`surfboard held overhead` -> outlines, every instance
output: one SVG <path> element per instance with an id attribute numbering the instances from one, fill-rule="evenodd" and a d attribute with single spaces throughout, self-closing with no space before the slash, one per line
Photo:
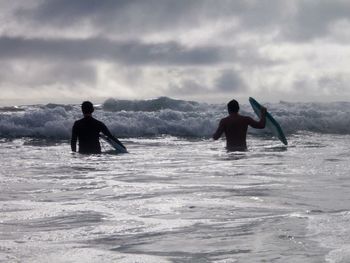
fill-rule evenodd
<path id="1" fill-rule="evenodd" d="M 288 143 L 283 131 L 279 124 L 272 116 L 268 111 L 266 114 L 266 125 L 267 127 L 273 134 L 275 136 L 285 145 L 288 145 Z M 249 100 L 250 103 L 256 115 L 260 118 L 260 111 L 262 107 L 254 98 L 250 97 Z"/>

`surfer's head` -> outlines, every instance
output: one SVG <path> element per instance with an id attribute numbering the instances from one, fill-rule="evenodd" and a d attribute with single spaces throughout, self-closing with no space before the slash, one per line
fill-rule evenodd
<path id="1" fill-rule="evenodd" d="M 92 114 L 94 112 L 94 108 L 92 103 L 89 101 L 84 101 L 81 106 L 81 107 L 83 114 Z"/>
<path id="2" fill-rule="evenodd" d="M 227 105 L 227 107 L 229 114 L 233 113 L 237 113 L 239 110 L 239 103 L 235 100 L 231 100 Z"/>

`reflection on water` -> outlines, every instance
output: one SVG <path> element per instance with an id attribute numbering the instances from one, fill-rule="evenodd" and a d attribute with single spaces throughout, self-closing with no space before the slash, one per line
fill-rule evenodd
<path id="1" fill-rule="evenodd" d="M 346 247 L 338 248 L 350 241 L 348 227 L 350 213 L 347 206 L 349 193 L 348 164 L 350 158 L 348 154 L 349 137 L 325 135 L 321 138 L 311 135 L 297 135 L 290 139 L 290 147 L 284 147 L 267 138 L 249 138 L 249 152 L 226 152 L 223 141 L 191 140 L 169 137 L 124 140 L 131 153 L 119 155 L 107 153 L 89 156 L 69 153 L 69 143 L 26 143 L 22 140 L 3 141 L 0 150 L 1 165 L 0 186 L 0 209 L 2 216 L 0 220 L 0 262 L 66 262 L 67 258 L 74 262 L 320 262 L 327 260 L 335 263 L 337 258 L 346 258 L 349 253 Z M 308 147 L 317 144 L 321 147 Z"/>

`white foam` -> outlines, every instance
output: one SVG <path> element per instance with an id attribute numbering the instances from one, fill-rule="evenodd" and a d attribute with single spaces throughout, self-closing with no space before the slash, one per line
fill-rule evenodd
<path id="1" fill-rule="evenodd" d="M 132 101 L 124 101 L 109 99 L 102 106 L 95 111 L 94 116 L 104 122 L 117 137 L 139 137 L 164 135 L 202 137 L 210 137 L 217 127 L 219 120 L 227 115 L 225 105 L 212 105 L 188 101 L 174 100 L 165 97 L 154 100 Z M 5 138 L 31 137 L 40 138 L 69 139 L 73 122 L 81 117 L 80 106 L 49 104 L 45 106 L 33 106 L 21 107 L 21 111 L 0 111 L 0 137 Z M 345 102 L 333 103 L 291 103 L 281 102 L 274 104 L 266 104 L 269 111 L 279 122 L 287 135 L 302 131 L 306 131 L 322 133 L 350 134 L 350 103 Z M 241 105 L 241 114 L 247 114 L 255 118 L 249 105 Z M 250 132 L 262 132 L 251 129 Z"/>
<path id="2" fill-rule="evenodd" d="M 308 226 L 309 236 L 320 244 L 320 246 L 330 250 L 330 251 L 325 258 L 327 262 L 333 263 L 350 262 L 350 231 L 349 227 L 350 217 L 350 212 L 338 212 L 340 213 L 329 214 L 325 214 L 313 215 L 309 217 Z"/>

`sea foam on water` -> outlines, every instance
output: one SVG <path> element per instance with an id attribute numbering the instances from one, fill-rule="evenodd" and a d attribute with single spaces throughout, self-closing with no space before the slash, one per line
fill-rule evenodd
<path id="1" fill-rule="evenodd" d="M 179 100 L 162 97 L 154 100 L 121 100 L 109 99 L 104 102 L 101 107 L 96 109 L 94 116 L 107 124 L 107 125 L 116 136 L 123 137 L 138 137 L 168 135 L 188 137 L 209 138 L 217 127 L 219 119 L 227 115 L 225 104 L 210 104 Z M 79 105 L 70 105 L 48 104 L 44 105 L 23 106 L 14 108 L 8 107 L 0 109 L 0 137 L 7 138 L 31 137 L 38 138 L 66 139 L 70 137 L 71 128 L 75 120 L 82 117 Z M 281 125 L 286 134 L 293 134 L 301 131 L 336 134 L 350 134 L 350 103 L 345 102 L 323 103 L 295 103 L 282 102 L 273 104 L 269 103 L 265 104 L 269 111 Z M 249 105 L 241 104 L 241 113 L 257 119 Z M 254 133 L 260 133 L 262 131 L 250 130 Z"/>
<path id="2" fill-rule="evenodd" d="M 349 103 L 266 103 L 267 108 L 280 123 L 286 133 L 289 143 L 287 148 L 267 131 L 251 129 L 247 138 L 248 152 L 226 152 L 224 139 L 216 141 L 209 140 L 221 118 L 227 115 L 226 104 L 210 104 L 177 100 L 163 97 L 158 99 L 133 101 L 109 99 L 105 103 L 96 106 L 95 117 L 105 122 L 110 129 L 128 148 L 129 154 L 114 154 L 103 144 L 103 154 L 85 155 L 71 152 L 69 142 L 73 122 L 82 117 L 80 105 L 49 104 L 0 108 L 0 261 L 9 262 L 114 262 L 301 262 L 350 262 L 349 233 L 350 210 L 348 205 L 350 193 L 349 166 L 350 159 L 349 148 L 350 142 Z M 241 112 L 257 119 L 249 105 L 241 103 Z"/>

